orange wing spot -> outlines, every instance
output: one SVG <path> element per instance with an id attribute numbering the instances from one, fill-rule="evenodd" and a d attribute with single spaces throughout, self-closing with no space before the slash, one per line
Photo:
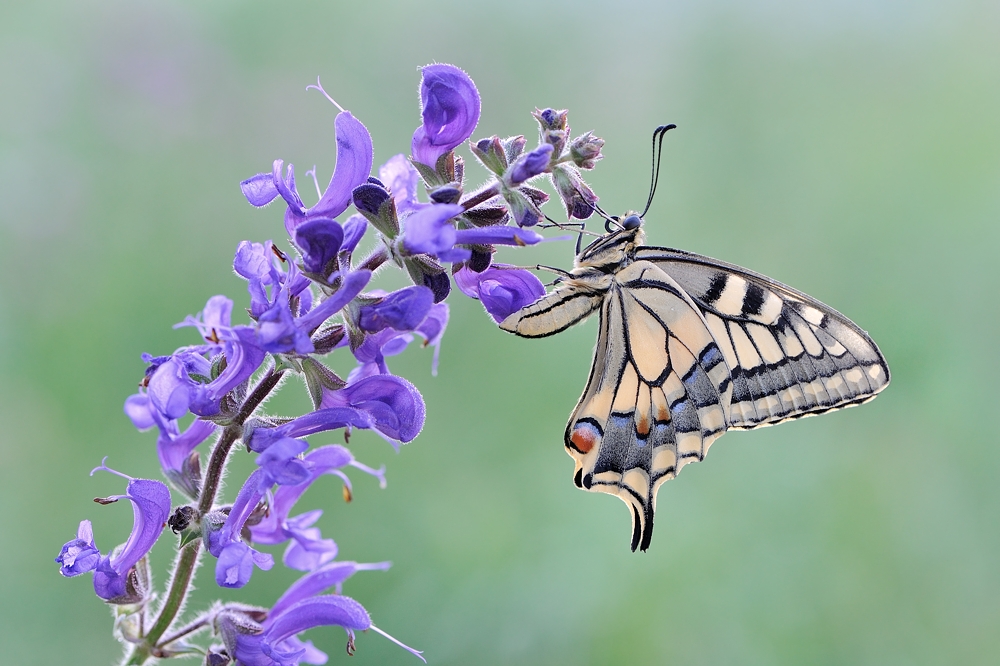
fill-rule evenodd
<path id="1" fill-rule="evenodd" d="M 592 425 L 584 423 L 585 424 L 578 424 L 570 437 L 570 443 L 579 451 L 584 454 L 589 453 L 599 441 L 600 435 Z"/>
<path id="2" fill-rule="evenodd" d="M 636 430 L 637 434 L 644 437 L 649 434 L 650 427 L 650 423 L 647 414 L 640 414 L 636 422 Z"/>

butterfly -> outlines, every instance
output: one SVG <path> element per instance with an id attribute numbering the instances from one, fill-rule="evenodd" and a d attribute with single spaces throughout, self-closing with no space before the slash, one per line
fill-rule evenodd
<path id="1" fill-rule="evenodd" d="M 800 291 L 745 268 L 686 251 L 645 245 L 641 214 L 634 212 L 606 219 L 617 226 L 577 254 L 572 271 L 565 273 L 556 289 L 501 321 L 500 329 L 531 339 L 556 334 L 597 312 L 601 321 L 589 379 L 565 429 L 564 445 L 575 462 L 574 483 L 578 488 L 619 496 L 632 512 L 631 550 L 649 548 L 657 492 L 662 483 L 675 477 L 684 465 L 703 460 L 711 444 L 727 430 L 748 430 L 869 402 L 889 384 L 890 372 L 884 357 L 867 333 L 840 313 Z"/>

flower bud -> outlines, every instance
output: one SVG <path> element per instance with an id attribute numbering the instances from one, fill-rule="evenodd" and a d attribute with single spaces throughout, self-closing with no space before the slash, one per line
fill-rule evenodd
<path id="1" fill-rule="evenodd" d="M 497 135 L 493 137 L 479 140 L 474 144 L 470 142 L 470 148 L 473 153 L 487 169 L 500 176 L 505 172 L 509 164 L 504 146 Z"/>
<path id="2" fill-rule="evenodd" d="M 504 177 L 508 187 L 515 187 L 547 170 L 554 148 L 548 144 L 542 144 L 530 152 L 524 155 L 506 172 Z"/>
<path id="3" fill-rule="evenodd" d="M 461 186 L 457 183 L 453 182 L 433 189 L 428 192 L 430 199 L 435 203 L 455 204 L 459 202 L 463 193 Z"/>
<path id="4" fill-rule="evenodd" d="M 561 156 L 570 133 L 570 129 L 567 123 L 568 112 L 564 110 L 557 111 L 549 108 L 540 111 L 536 109 L 532 114 L 539 123 L 540 138 L 543 144 L 553 145 L 554 151 L 552 156 L 556 159 Z"/>
<path id="5" fill-rule="evenodd" d="M 379 231 L 389 239 L 395 238 L 399 232 L 399 225 L 394 201 L 386 188 L 376 179 L 370 177 L 369 181 L 355 188 L 352 193 L 353 203 L 360 213 Z"/>
<path id="6" fill-rule="evenodd" d="M 552 169 L 552 179 L 566 210 L 567 218 L 587 219 L 594 213 L 593 205 L 598 201 L 598 197 L 582 179 L 576 169 L 567 165 L 558 165 Z"/>
<path id="7" fill-rule="evenodd" d="M 603 158 L 601 150 L 605 142 L 600 138 L 595 136 L 589 131 L 573 140 L 570 147 L 570 154 L 575 164 L 582 169 L 593 169 L 597 161 Z"/>

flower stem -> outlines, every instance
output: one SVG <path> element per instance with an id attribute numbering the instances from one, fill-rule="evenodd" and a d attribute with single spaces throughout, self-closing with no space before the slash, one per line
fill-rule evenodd
<path id="1" fill-rule="evenodd" d="M 493 184 L 478 192 L 472 194 L 460 203 L 465 209 L 466 211 L 496 196 L 500 193 L 499 185 L 496 183 Z"/>
<path id="2" fill-rule="evenodd" d="M 136 645 L 125 663 L 131 666 L 139 666 L 152 656 L 156 656 L 158 641 L 169 628 L 184 605 L 201 555 L 200 541 L 195 540 L 178 552 L 168 592 L 155 621 L 141 644 Z M 198 507 L 200 515 L 208 513 L 212 508 L 219 490 L 226 462 L 231 449 L 242 433 L 242 426 L 280 382 L 285 370 L 277 370 L 272 366 L 246 399 L 232 424 L 224 429 L 213 448 L 202 487 Z"/>

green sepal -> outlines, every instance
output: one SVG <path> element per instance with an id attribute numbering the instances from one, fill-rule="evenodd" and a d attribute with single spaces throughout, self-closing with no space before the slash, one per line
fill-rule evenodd
<path id="1" fill-rule="evenodd" d="M 477 143 L 470 142 L 470 150 L 483 166 L 498 176 L 502 176 L 508 167 L 507 151 L 498 136 L 492 136 L 489 141 L 485 150 L 481 149 Z"/>
<path id="2" fill-rule="evenodd" d="M 315 410 L 320 408 L 324 389 L 333 390 L 338 390 L 346 386 L 346 382 L 324 364 L 312 358 L 307 358 L 302 361 L 304 379 Z"/>
<path id="3" fill-rule="evenodd" d="M 274 353 L 273 356 L 275 364 L 273 372 L 291 371 L 297 373 L 302 373 L 301 365 L 298 358 L 283 354 Z"/>
<path id="4" fill-rule="evenodd" d="M 212 380 L 218 378 L 226 368 L 228 364 L 224 354 L 219 354 L 213 359 L 210 374 Z"/>
<path id="5" fill-rule="evenodd" d="M 398 236 L 400 229 L 394 199 L 390 196 L 380 204 L 377 214 L 372 214 L 365 211 L 359 211 L 375 228 L 387 238 L 392 239 Z"/>
<path id="6" fill-rule="evenodd" d="M 443 185 L 446 181 L 442 181 L 433 167 L 424 164 L 416 161 L 411 158 L 411 163 L 416 169 L 427 187 L 437 187 Z"/>

